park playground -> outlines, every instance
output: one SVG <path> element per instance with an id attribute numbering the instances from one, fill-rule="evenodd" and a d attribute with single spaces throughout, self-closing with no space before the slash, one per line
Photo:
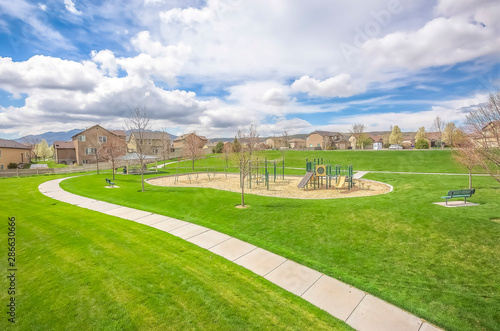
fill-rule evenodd
<path id="1" fill-rule="evenodd" d="M 354 176 L 353 166 L 332 165 L 329 161 L 325 161 L 321 158 L 315 158 L 310 161 L 306 158 L 306 176 L 299 176 L 285 175 L 283 160 L 276 160 L 258 159 L 252 160 L 249 165 L 249 172 L 245 179 L 245 192 L 247 193 L 265 196 L 301 199 L 327 199 L 370 196 L 388 193 L 393 189 L 390 185 L 380 182 L 358 178 Z M 210 188 L 234 192 L 241 192 L 241 175 L 232 173 L 201 172 L 195 173 L 179 174 L 148 179 L 148 183 L 159 186 L 176 187 L 193 187 Z"/>

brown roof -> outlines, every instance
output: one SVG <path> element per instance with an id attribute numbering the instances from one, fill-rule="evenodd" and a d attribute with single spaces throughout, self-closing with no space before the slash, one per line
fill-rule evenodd
<path id="1" fill-rule="evenodd" d="M 108 130 L 111 132 L 117 135 L 118 136 L 122 137 L 126 137 L 126 134 L 124 130 Z"/>
<path id="2" fill-rule="evenodd" d="M 316 131 L 312 132 L 308 135 L 314 134 L 318 134 L 322 136 L 333 136 L 342 135 L 338 132 L 321 131 Z"/>
<path id="3" fill-rule="evenodd" d="M 73 141 L 54 141 L 54 148 L 57 149 L 75 149 L 75 147 Z"/>
<path id="4" fill-rule="evenodd" d="M 7 148 L 26 149 L 30 149 L 30 148 L 21 143 L 15 142 L 17 141 L 2 139 L 0 139 L 0 148 Z"/>
<path id="5" fill-rule="evenodd" d="M 124 131 L 122 130 L 109 130 L 102 127 L 101 125 L 97 124 L 96 124 L 78 133 L 71 137 L 73 138 L 81 134 L 86 131 L 91 129 L 97 126 L 103 129 L 104 130 L 109 132 L 118 136 L 119 135 L 115 132 L 120 132 L 120 131 L 124 133 Z"/>
<path id="6" fill-rule="evenodd" d="M 174 138 L 174 142 L 178 142 L 182 141 L 187 138 L 190 134 L 193 134 L 191 133 L 187 133 L 189 134 L 184 134 L 180 136 L 175 139 Z M 202 136 L 196 135 L 202 140 L 208 141 L 208 139 L 204 136 Z"/>

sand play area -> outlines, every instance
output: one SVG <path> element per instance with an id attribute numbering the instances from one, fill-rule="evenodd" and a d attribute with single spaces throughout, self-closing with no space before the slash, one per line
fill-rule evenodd
<path id="1" fill-rule="evenodd" d="M 362 179 L 356 179 L 354 188 L 350 190 L 346 188 L 337 190 L 333 188 L 326 190 L 301 189 L 297 187 L 303 176 L 285 176 L 285 179 L 280 179 L 275 182 L 270 177 L 269 190 L 266 189 L 266 185 L 262 183 L 258 184 L 254 181 L 251 188 L 245 187 L 245 193 L 276 197 L 303 199 L 322 199 L 343 198 L 369 196 L 384 194 L 389 192 L 393 189 L 390 185 L 378 182 Z M 235 192 L 241 192 L 238 174 L 210 173 L 209 177 L 206 172 L 197 174 L 187 174 L 166 176 L 148 179 L 147 183 L 158 186 L 181 187 L 197 187 L 210 188 Z"/>

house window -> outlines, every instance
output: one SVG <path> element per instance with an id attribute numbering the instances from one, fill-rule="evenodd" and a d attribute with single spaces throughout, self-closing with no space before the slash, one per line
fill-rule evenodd
<path id="1" fill-rule="evenodd" d="M 85 160 L 87 159 L 83 160 L 82 159 L 82 164 L 89 164 L 89 160 Z"/>
<path id="2" fill-rule="evenodd" d="M 0 159 L 2 156 L 2 150 L 0 150 Z"/>
<path id="3" fill-rule="evenodd" d="M 86 141 L 86 136 L 82 135 L 78 136 L 78 141 Z"/>
<path id="4" fill-rule="evenodd" d="M 4 170 L 4 165 L 2 164 L 0 164 L 0 170 Z"/>
<path id="5" fill-rule="evenodd" d="M 107 136 L 100 136 L 98 137 L 99 143 L 107 143 Z"/>
<path id="6" fill-rule="evenodd" d="M 152 140 L 150 138 L 148 141 L 149 146 L 150 145 L 152 144 Z"/>
<path id="7" fill-rule="evenodd" d="M 153 154 L 156 155 L 158 155 L 159 151 L 159 149 L 158 148 L 154 148 L 153 150 Z"/>
<path id="8" fill-rule="evenodd" d="M 86 148 L 85 149 L 85 154 L 88 155 L 92 154 L 96 154 L 96 148 L 88 147 Z"/>

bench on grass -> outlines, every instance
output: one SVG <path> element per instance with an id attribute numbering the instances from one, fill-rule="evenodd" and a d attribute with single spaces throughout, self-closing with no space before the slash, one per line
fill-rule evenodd
<path id="1" fill-rule="evenodd" d="M 115 183 L 111 181 L 111 180 L 106 178 L 107 185 L 108 184 L 110 187 L 114 187 Z"/>
<path id="2" fill-rule="evenodd" d="M 448 195 L 441 198 L 447 199 L 446 200 L 446 205 L 448 201 L 448 199 L 457 198 L 464 198 L 464 203 L 467 203 L 466 199 L 471 197 L 475 192 L 475 189 L 465 189 L 463 190 L 452 190 L 448 191 Z"/>

